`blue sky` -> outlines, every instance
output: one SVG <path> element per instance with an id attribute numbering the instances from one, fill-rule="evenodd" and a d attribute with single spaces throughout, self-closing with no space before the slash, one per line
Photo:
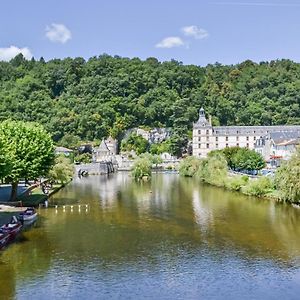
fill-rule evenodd
<path id="1" fill-rule="evenodd" d="M 225 64 L 233 64 L 249 59 L 256 61 L 264 61 L 285 58 L 300 62 L 300 1 L 292 0 L 283 1 L 277 0 L 233 0 L 229 1 L 221 0 L 210 1 L 192 0 L 153 0 L 149 1 L 137 0 L 112 0 L 106 1 L 98 0 L 25 0 L 12 0 L 1 3 L 0 22 L 0 59 L 8 59 L 20 50 L 29 57 L 32 55 L 37 58 L 42 56 L 46 59 L 82 56 L 86 58 L 104 53 L 126 57 L 139 57 L 143 59 L 154 56 L 161 60 L 175 59 L 187 64 L 205 65 L 217 62 Z"/>

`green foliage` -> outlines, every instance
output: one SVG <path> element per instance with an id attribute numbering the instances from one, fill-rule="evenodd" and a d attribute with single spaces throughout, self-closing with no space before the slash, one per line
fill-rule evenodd
<path id="1" fill-rule="evenodd" d="M 179 169 L 179 174 L 182 176 L 189 177 L 193 177 L 199 168 L 201 162 L 200 159 L 197 158 L 193 156 L 190 156 L 185 158 L 180 162 Z"/>
<path id="2" fill-rule="evenodd" d="M 56 142 L 62 140 L 62 144 L 68 146 L 65 142 L 67 135 L 76 136 L 85 141 L 101 140 L 110 134 L 116 139 L 128 128 L 146 126 L 151 128 L 159 126 L 172 128 L 173 135 L 169 151 L 174 155 L 180 156 L 187 143 L 188 134 L 192 127 L 192 122 L 197 120 L 199 106 L 204 106 L 207 112 L 212 115 L 214 125 L 263 125 L 300 124 L 300 64 L 285 60 L 257 63 L 246 61 L 240 64 L 227 66 L 218 63 L 204 67 L 185 65 L 177 61 L 161 62 L 154 58 L 149 58 L 143 61 L 137 58 L 132 59 L 102 55 L 85 60 L 81 58 L 54 59 L 47 62 L 40 60 L 26 61 L 22 55 L 18 55 L 9 62 L 0 62 L 0 121 L 11 118 L 16 120 L 37 121 L 45 126 Z"/>
<path id="3" fill-rule="evenodd" d="M 196 173 L 196 177 L 202 181 L 218 186 L 224 186 L 224 183 L 227 177 L 227 172 L 228 168 L 227 163 L 225 158 L 222 154 L 216 153 L 216 154 L 201 160 L 201 162 L 197 172 Z"/>
<path id="4" fill-rule="evenodd" d="M 9 155 L 8 164 L 4 163 L 5 167 L 1 172 L 1 176 L 13 184 L 11 199 L 15 201 L 17 184 L 20 179 L 34 179 L 46 175 L 53 164 L 54 160 L 54 149 L 51 137 L 44 129 L 41 125 L 35 123 L 31 123 L 19 121 L 5 121 L 0 124 L 0 144 L 6 148 L 1 156 L 3 165 L 3 159 Z"/>
<path id="5" fill-rule="evenodd" d="M 55 158 L 55 163 L 51 170 L 50 170 L 48 174 L 48 178 L 53 182 L 57 182 L 62 184 L 66 183 L 72 179 L 74 172 L 74 167 L 69 158 L 65 157 L 64 155 L 60 155 Z"/>
<path id="6" fill-rule="evenodd" d="M 165 152 L 170 152 L 170 143 L 169 141 L 165 141 L 160 143 L 151 144 L 150 149 L 150 153 L 153 154 L 161 154 Z"/>
<path id="7" fill-rule="evenodd" d="M 144 153 L 148 150 L 149 147 L 149 144 L 147 140 L 141 136 L 134 133 L 131 133 L 127 139 L 122 140 L 121 147 L 121 151 L 135 151 L 137 155 L 141 155 L 139 154 Z"/>
<path id="8" fill-rule="evenodd" d="M 300 175 L 300 149 L 298 148 L 296 152 L 289 161 L 287 161 L 276 171 L 275 176 L 275 185 L 277 189 L 282 200 L 290 202 L 300 203 L 300 179 L 299 181 Z"/>
<path id="9" fill-rule="evenodd" d="M 157 165 L 163 162 L 162 158 L 158 155 L 153 155 L 149 153 L 144 153 L 139 156 L 140 158 L 144 158 L 151 162 L 151 164 L 156 166 L 157 168 Z"/>
<path id="10" fill-rule="evenodd" d="M 251 150 L 247 148 L 240 148 L 234 155 L 232 158 L 233 168 L 237 170 L 245 170 L 249 171 L 254 170 L 258 170 L 262 169 L 265 165 L 265 162 L 262 156 L 258 153 L 253 150 Z"/>
<path id="11" fill-rule="evenodd" d="M 150 178 L 151 176 L 151 174 L 152 162 L 148 159 L 144 157 L 140 158 L 138 158 L 134 163 L 131 173 L 134 178 L 140 180 L 138 179 L 146 178 Z"/>
<path id="12" fill-rule="evenodd" d="M 75 156 L 74 161 L 78 163 L 82 163 L 84 164 L 91 163 L 92 161 L 92 155 L 89 153 L 81 153 L 83 154 L 79 154 Z"/>
<path id="13" fill-rule="evenodd" d="M 262 177 L 258 177 L 260 178 L 250 180 L 246 186 L 242 188 L 243 193 L 247 194 L 248 195 L 257 196 L 257 197 L 266 195 L 267 194 L 273 190 L 273 187 L 274 185 L 272 181 L 269 177 L 263 176 Z"/>
<path id="14" fill-rule="evenodd" d="M 238 170 L 248 170 L 246 171 L 258 170 L 262 169 L 265 165 L 265 162 L 262 156 L 258 153 L 253 150 L 246 148 L 232 147 L 228 147 L 221 150 L 214 151 L 213 150 L 211 155 L 214 153 L 223 153 L 226 159 L 228 165 L 231 169 Z"/>
<path id="15" fill-rule="evenodd" d="M 80 138 L 77 136 L 72 134 L 68 134 L 68 133 L 64 135 L 59 142 L 58 145 L 61 146 L 68 148 L 74 149 L 80 145 L 81 143 Z"/>
<path id="16" fill-rule="evenodd" d="M 240 191 L 242 187 L 246 186 L 249 181 L 249 177 L 244 175 L 242 176 L 238 176 L 228 177 L 225 183 L 225 187 L 231 190 L 238 191 Z"/>
<path id="17" fill-rule="evenodd" d="M 0 124 L 0 135 L 2 140 L 6 140 L 6 144 L 9 144 L 8 151 L 9 149 L 9 154 L 12 158 L 12 166 L 8 176 L 7 177 L 12 182 L 18 182 L 21 178 L 34 179 L 46 175 L 53 163 L 54 159 L 54 149 L 51 137 L 44 129 L 41 125 L 35 123 L 31 123 L 19 121 L 5 121 Z"/>

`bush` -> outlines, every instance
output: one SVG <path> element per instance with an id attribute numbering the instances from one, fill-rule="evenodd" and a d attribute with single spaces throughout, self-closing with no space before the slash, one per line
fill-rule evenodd
<path id="1" fill-rule="evenodd" d="M 202 181 L 218 186 L 224 186 L 227 176 L 227 172 L 228 168 L 227 163 L 225 158 L 222 154 L 218 153 L 214 155 L 210 156 L 207 158 L 200 161 L 200 164 L 198 169 L 196 173 L 196 177 Z"/>
<path id="2" fill-rule="evenodd" d="M 188 156 L 190 157 L 187 157 L 180 162 L 179 169 L 179 174 L 182 176 L 189 177 L 193 177 L 198 170 L 201 163 L 201 160 L 196 158 L 192 156 Z"/>
<path id="3" fill-rule="evenodd" d="M 246 186 L 242 188 L 243 193 L 254 196 L 261 196 L 265 195 L 270 192 L 273 188 L 273 184 L 272 180 L 268 177 L 267 177 L 263 176 L 265 177 L 260 177 L 257 179 L 250 180 Z"/>
<path id="4" fill-rule="evenodd" d="M 236 191 L 240 191 L 243 186 L 246 186 L 249 180 L 248 176 L 244 176 L 245 175 L 241 176 L 235 176 L 227 179 L 225 185 L 228 189 Z"/>
<path id="5" fill-rule="evenodd" d="M 69 158 L 68 158 L 63 155 L 55 157 L 55 164 L 49 172 L 48 176 L 51 182 L 59 182 L 62 184 L 66 183 L 72 179 L 74 172 L 74 167 Z"/>
<path id="6" fill-rule="evenodd" d="M 287 161 L 276 171 L 275 176 L 275 183 L 277 190 L 278 188 L 280 198 L 285 201 L 299 203 L 300 201 L 300 179 L 299 181 L 300 175 L 300 149 L 298 148 L 289 161 Z"/>
<path id="7" fill-rule="evenodd" d="M 151 177 L 151 172 L 152 162 L 146 158 L 138 158 L 134 163 L 131 173 L 134 178 L 137 179 L 142 179 L 143 177 L 147 177 L 147 178 Z"/>

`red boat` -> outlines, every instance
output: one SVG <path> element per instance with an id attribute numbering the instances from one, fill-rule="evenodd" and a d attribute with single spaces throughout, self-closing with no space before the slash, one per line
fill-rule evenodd
<path id="1" fill-rule="evenodd" d="M 1 232 L 9 235 L 9 240 L 13 240 L 20 231 L 22 227 L 21 221 L 20 223 L 14 215 L 10 223 L 5 224 L 2 226 L 1 227 Z"/>
<path id="2" fill-rule="evenodd" d="M 0 231 L 0 249 L 1 249 L 7 245 L 10 239 L 10 235 L 7 233 L 6 233 L 1 230 Z"/>

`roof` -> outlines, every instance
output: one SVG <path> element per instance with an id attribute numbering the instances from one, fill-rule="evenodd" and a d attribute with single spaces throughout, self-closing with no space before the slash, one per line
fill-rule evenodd
<path id="1" fill-rule="evenodd" d="M 211 127 L 211 125 L 207 120 L 205 116 L 205 112 L 203 108 L 201 107 L 199 111 L 199 116 L 198 120 L 194 125 L 194 127 L 198 128 L 201 127 Z"/>
<path id="2" fill-rule="evenodd" d="M 275 132 L 271 132 L 269 135 L 270 138 L 275 144 L 283 146 L 286 145 L 294 145 L 299 143 L 300 137 L 300 132 L 298 131 L 279 131 Z"/>
<path id="3" fill-rule="evenodd" d="M 74 151 L 65 147 L 59 147 L 61 146 L 55 148 L 55 152 L 72 152 Z"/>
<path id="4" fill-rule="evenodd" d="M 96 150 L 99 152 L 109 152 L 109 150 L 104 140 L 102 140 L 100 145 Z"/>

